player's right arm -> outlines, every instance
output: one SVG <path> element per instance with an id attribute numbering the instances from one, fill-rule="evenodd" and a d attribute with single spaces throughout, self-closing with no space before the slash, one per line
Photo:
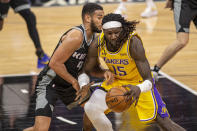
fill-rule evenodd
<path id="1" fill-rule="evenodd" d="M 79 86 L 78 82 L 67 70 L 67 69 L 64 64 L 74 52 L 76 50 L 80 47 L 83 40 L 83 36 L 81 32 L 81 31 L 74 29 L 70 31 L 64 36 L 63 36 L 62 40 L 62 44 L 58 47 L 51 58 L 50 62 L 49 63 L 49 67 L 55 71 L 57 75 L 58 74 L 61 77 L 66 81 L 71 84 L 72 84 L 73 88 L 77 91 L 80 89 Z"/>

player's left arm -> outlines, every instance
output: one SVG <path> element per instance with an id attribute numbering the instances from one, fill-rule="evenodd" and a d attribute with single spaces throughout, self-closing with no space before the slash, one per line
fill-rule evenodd
<path id="1" fill-rule="evenodd" d="M 143 87 L 147 89 L 141 89 L 141 86 L 140 88 L 142 92 L 145 92 L 151 89 L 152 88 L 152 85 L 151 86 L 151 88 L 148 87 L 149 85 L 150 84 L 153 84 L 153 80 L 152 78 L 150 66 L 145 54 L 145 50 L 143 46 L 143 44 L 139 36 L 133 36 L 132 40 L 130 44 L 130 54 L 131 56 L 135 61 L 138 71 L 143 79 L 143 83 L 144 82 L 148 81 L 149 83 L 149 84 L 145 86 L 147 86 L 147 88 L 145 87 Z"/>
<path id="2" fill-rule="evenodd" d="M 130 87 L 130 91 L 129 91 L 126 93 L 127 97 L 127 99 L 132 99 L 132 102 L 136 101 L 135 105 L 137 105 L 138 100 L 141 92 L 145 92 L 151 90 L 153 83 L 151 73 L 150 66 L 148 61 L 145 55 L 145 51 L 141 40 L 138 36 L 133 36 L 131 41 L 130 42 L 129 50 L 130 54 L 130 55 L 135 61 L 138 71 L 143 79 L 143 81 L 142 83 L 135 86 L 135 85 L 128 84 L 130 85 L 125 85 L 125 87 Z"/>

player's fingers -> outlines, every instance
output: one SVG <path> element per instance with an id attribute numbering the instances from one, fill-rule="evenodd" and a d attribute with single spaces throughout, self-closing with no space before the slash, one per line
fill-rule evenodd
<path id="1" fill-rule="evenodd" d="M 133 99 L 132 100 L 131 103 L 133 104 L 136 99 L 135 94 L 135 92 L 131 92 L 131 94 L 129 96 L 129 100 Z"/>
<path id="2" fill-rule="evenodd" d="M 131 101 L 131 105 L 134 103 L 135 99 L 133 98 Z"/>
<path id="3" fill-rule="evenodd" d="M 76 98 L 74 99 L 78 100 L 81 96 L 82 94 L 82 90 L 80 90 L 76 92 Z"/>
<path id="4" fill-rule="evenodd" d="M 80 97 L 79 103 L 77 104 L 81 104 L 81 103 L 83 99 L 83 97 Z"/>
<path id="5" fill-rule="evenodd" d="M 130 88 L 131 90 L 131 85 L 122 85 L 122 87 L 126 88 Z"/>
<path id="6" fill-rule="evenodd" d="M 127 97 L 125 98 L 127 102 L 128 101 L 130 100 L 128 95 L 124 97 Z"/>
<path id="7" fill-rule="evenodd" d="M 122 85 L 122 87 L 128 87 L 128 85 Z"/>
<path id="8" fill-rule="evenodd" d="M 125 94 L 126 100 L 126 101 L 130 101 L 132 98 L 131 92 L 125 92 L 128 94 Z"/>
<path id="9" fill-rule="evenodd" d="M 106 84 L 109 85 L 113 83 L 113 79 L 110 78 L 107 82 Z"/>
<path id="10" fill-rule="evenodd" d="M 139 98 L 138 96 L 136 99 L 135 106 L 137 106 Z"/>
<path id="11" fill-rule="evenodd" d="M 77 95 L 75 99 L 76 102 L 81 96 L 82 95 Z"/>
<path id="12" fill-rule="evenodd" d="M 76 92 L 76 96 L 80 95 L 81 91 L 80 90 Z"/>
<path id="13" fill-rule="evenodd" d="M 76 92 L 76 95 L 79 95 L 80 91 L 80 90 Z"/>
<path id="14" fill-rule="evenodd" d="M 124 93 L 124 96 L 130 95 L 130 91 L 128 91 Z"/>
<path id="15" fill-rule="evenodd" d="M 114 74 L 111 74 L 110 77 L 110 81 L 109 79 L 111 85 L 114 81 Z"/>
<path id="16" fill-rule="evenodd" d="M 106 81 L 107 80 L 109 79 L 109 75 L 106 73 L 104 73 L 104 77 Z"/>
<path id="17" fill-rule="evenodd" d="M 106 78 L 107 83 L 105 84 L 109 85 L 113 83 L 113 75 L 112 74 L 108 74 Z"/>
<path id="18" fill-rule="evenodd" d="M 133 90 L 130 94 L 131 99 L 133 96 L 134 98 L 135 93 Z"/>
<path id="19" fill-rule="evenodd" d="M 95 82 L 93 81 L 87 84 L 88 87 L 92 86 Z"/>

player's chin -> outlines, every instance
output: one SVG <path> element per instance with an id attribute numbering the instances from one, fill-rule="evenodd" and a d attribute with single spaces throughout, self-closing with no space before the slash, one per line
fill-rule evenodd
<path id="1" fill-rule="evenodd" d="M 115 40 L 111 40 L 110 43 L 114 46 L 118 45 L 117 44 L 117 41 Z"/>

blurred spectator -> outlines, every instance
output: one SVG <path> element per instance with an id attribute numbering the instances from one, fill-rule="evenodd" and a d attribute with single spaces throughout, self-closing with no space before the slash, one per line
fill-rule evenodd
<path id="1" fill-rule="evenodd" d="M 32 11 L 30 9 L 30 5 L 28 0 L 0 0 L 0 30 L 4 29 L 3 28 L 4 19 L 7 15 L 8 13 L 9 7 L 12 7 L 16 13 L 20 13 L 19 14 L 25 21 L 26 22 L 29 35 L 33 42 L 36 49 L 36 54 L 38 58 L 37 64 L 37 68 L 44 68 L 45 66 L 49 61 L 49 57 L 45 54 L 43 49 L 42 49 L 38 32 L 36 26 L 36 17 Z"/>

